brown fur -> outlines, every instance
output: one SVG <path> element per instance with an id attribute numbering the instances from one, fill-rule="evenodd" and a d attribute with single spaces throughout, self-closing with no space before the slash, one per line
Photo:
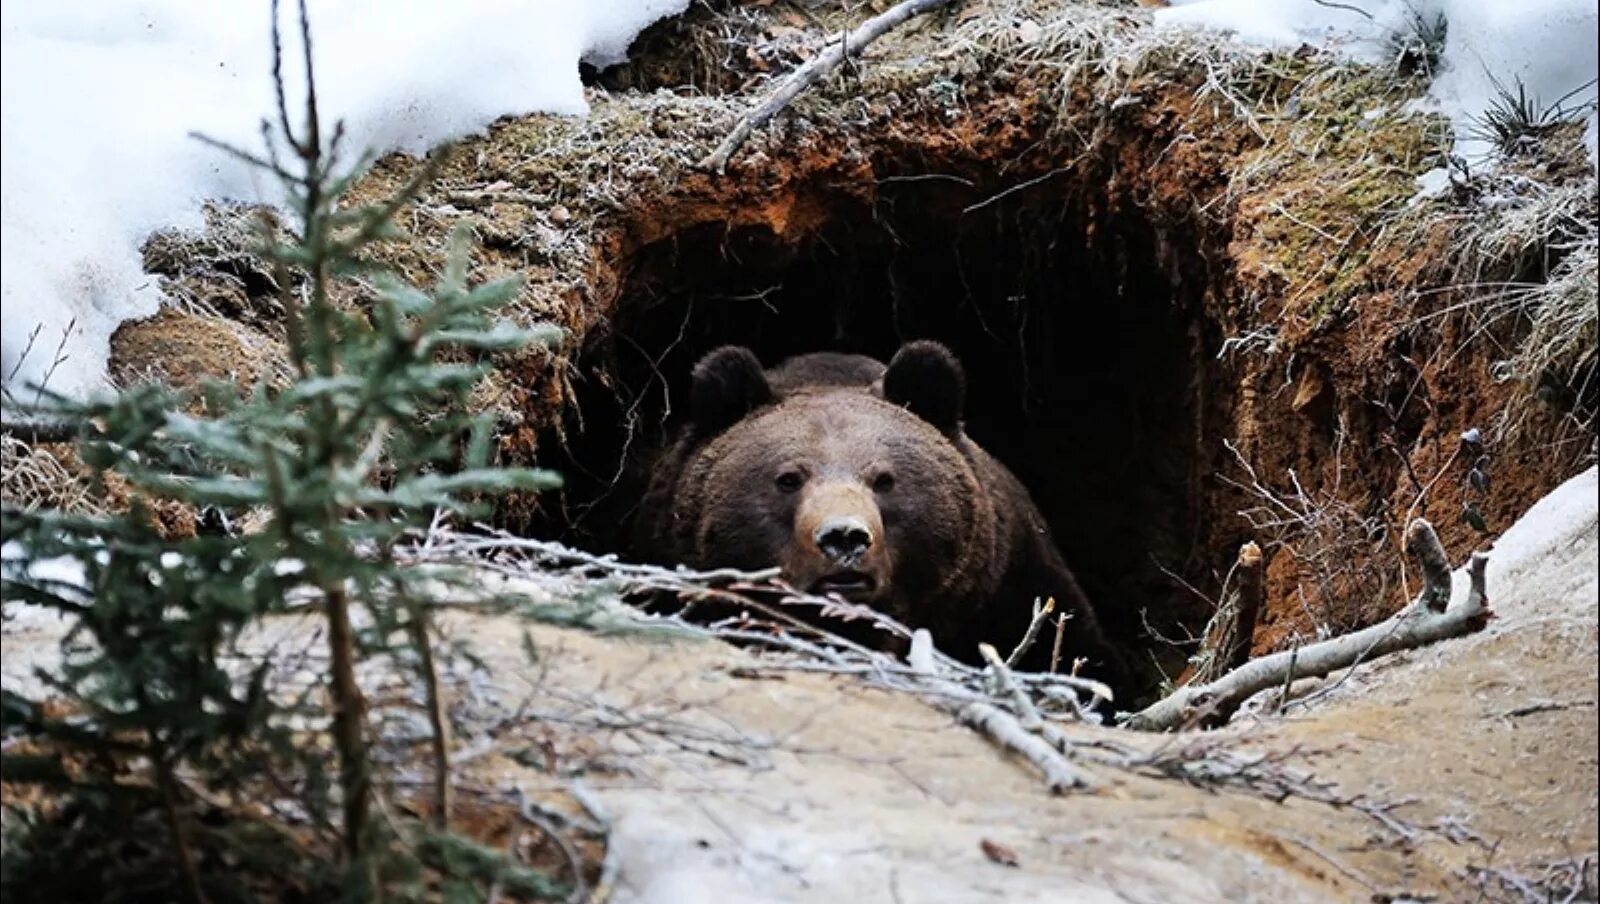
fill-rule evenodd
<path id="1" fill-rule="evenodd" d="M 933 632 L 942 649 L 971 659 L 982 640 L 1007 651 L 1021 638 L 1034 598 L 1052 596 L 1074 616 L 1068 627 L 1069 653 L 1089 656 L 1103 676 L 1116 679 L 1116 655 L 1105 642 L 1093 611 L 1064 564 L 1029 494 L 1007 469 L 966 437 L 959 422 L 964 380 L 953 355 L 933 342 L 908 344 L 888 367 L 870 358 L 829 353 L 801 356 L 765 372 L 744 349 L 722 349 L 705 357 L 695 372 L 694 421 L 662 457 L 641 508 L 636 551 L 653 559 L 701 567 L 782 568 L 786 579 L 800 588 L 839 593 Z M 1048 659 L 1048 632 L 1029 662 L 1036 667 Z"/>

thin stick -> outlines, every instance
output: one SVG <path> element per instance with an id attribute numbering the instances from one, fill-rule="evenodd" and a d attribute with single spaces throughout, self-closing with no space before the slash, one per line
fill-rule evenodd
<path id="1" fill-rule="evenodd" d="M 0 432 L 32 445 L 68 442 L 77 438 L 83 429 L 83 425 L 60 421 L 49 421 L 3 417 L 0 421 Z"/>
<path id="2" fill-rule="evenodd" d="M 412 605 L 409 626 L 412 639 L 420 660 L 419 664 L 425 688 L 426 704 L 431 731 L 430 746 L 433 760 L 434 778 L 434 804 L 433 823 L 441 830 L 448 828 L 453 807 L 453 793 L 450 756 L 451 734 L 429 630 L 430 626 L 426 610 L 422 606 Z"/>
<path id="3" fill-rule="evenodd" d="M 955 0 L 904 0 L 883 13 L 868 20 L 849 33 L 841 40 L 797 69 L 761 104 L 741 118 L 726 138 L 700 165 L 702 169 L 723 173 L 731 157 L 756 129 L 763 126 L 784 109 L 803 91 L 829 74 L 852 55 L 858 56 L 871 43 L 889 31 L 912 18 L 950 4 Z"/>
<path id="4" fill-rule="evenodd" d="M 192 904 L 208 904 L 181 815 L 179 811 L 175 788 L 177 784 L 167 752 L 163 750 L 155 753 L 157 780 L 174 848 L 174 855 L 178 862 Z"/>
<path id="5" fill-rule="evenodd" d="M 1017 718 L 987 702 L 955 702 L 943 697 L 924 696 L 926 702 L 953 715 L 963 724 L 975 730 L 999 746 L 1018 754 L 1041 772 L 1050 791 L 1057 794 L 1078 788 L 1092 788 L 1095 784 L 1088 774 L 1067 760 L 1057 748 L 1043 738 L 1039 732 L 1027 730 Z M 938 677 L 938 651 L 934 648 L 930 634 L 923 628 L 914 632 L 908 659 L 914 669 L 936 688 L 953 689 L 953 683 Z M 981 645 L 980 650 L 986 648 L 993 657 L 991 665 L 999 664 L 995 675 L 1010 674 L 991 646 Z M 1012 682 L 1013 691 L 1021 693 Z"/>
<path id="6" fill-rule="evenodd" d="M 1058 672 L 1061 656 L 1066 623 L 1068 616 L 1065 612 L 1057 617 L 1055 634 L 1053 643 L 1049 668 L 1049 673 L 1053 675 Z"/>
<path id="7" fill-rule="evenodd" d="M 1055 608 L 1055 601 L 1053 597 L 1046 599 L 1042 607 L 1037 599 L 1034 601 L 1032 619 L 1022 639 L 1005 661 L 1005 665 L 1010 668 L 1015 668 L 1023 657 L 1035 643 L 1041 627 L 1053 612 Z"/>

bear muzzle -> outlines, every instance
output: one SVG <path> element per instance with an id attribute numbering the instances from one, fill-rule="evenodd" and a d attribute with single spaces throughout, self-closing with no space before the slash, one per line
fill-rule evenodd
<path id="1" fill-rule="evenodd" d="M 883 539 L 882 518 L 869 491 L 853 482 L 831 481 L 809 489 L 796 514 L 795 539 L 785 570 L 791 581 L 813 593 L 838 595 L 857 602 L 872 601 L 888 588 L 889 560 Z"/>

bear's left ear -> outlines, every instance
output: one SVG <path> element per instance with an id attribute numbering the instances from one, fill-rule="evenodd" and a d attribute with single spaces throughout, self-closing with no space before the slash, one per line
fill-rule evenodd
<path id="1" fill-rule="evenodd" d="M 749 349 L 741 346 L 725 346 L 710 352 L 698 362 L 693 371 L 690 398 L 691 415 L 696 429 L 707 437 L 717 433 L 737 422 L 756 408 L 771 401 L 773 395 L 760 362 Z"/>
<path id="2" fill-rule="evenodd" d="M 882 393 L 887 401 L 902 406 L 945 433 L 953 435 L 959 432 L 964 408 L 965 380 L 962 366 L 950 350 L 938 342 L 921 340 L 903 345 L 891 361 L 882 379 Z"/>

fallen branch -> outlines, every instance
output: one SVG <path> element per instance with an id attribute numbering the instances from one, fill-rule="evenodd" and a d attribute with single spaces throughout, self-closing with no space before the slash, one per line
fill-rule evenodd
<path id="1" fill-rule="evenodd" d="M 1263 690 L 1306 677 L 1321 677 L 1365 660 L 1479 631 L 1488 615 L 1485 579 L 1487 556 L 1476 552 L 1469 563 L 1470 589 L 1462 603 L 1441 610 L 1434 608 L 1440 599 L 1450 599 L 1450 575 L 1445 554 L 1433 527 L 1419 518 L 1407 530 L 1407 547 L 1422 565 L 1426 584 L 1416 600 L 1396 615 L 1368 628 L 1304 647 L 1255 659 L 1213 682 L 1185 687 L 1125 720 L 1128 728 L 1164 732 L 1202 720 L 1224 722 L 1246 699 Z"/>
<path id="2" fill-rule="evenodd" d="M 851 56 L 858 56 L 865 47 L 889 31 L 912 18 L 949 4 L 953 0 L 904 0 L 883 13 L 868 20 L 797 69 L 762 103 L 742 117 L 722 143 L 700 164 L 701 168 L 723 173 L 731 157 L 755 129 L 762 127 L 786 107 L 803 91 L 830 73 Z"/>
<path id="3" fill-rule="evenodd" d="M 1028 731 L 1036 733 L 1042 729 L 1043 721 L 1037 709 L 1028 695 L 1016 682 L 1007 664 L 1000 659 L 997 650 L 991 645 L 982 642 L 979 646 L 980 653 L 992 670 L 997 691 L 1011 700 L 1021 727 Z"/>
<path id="4" fill-rule="evenodd" d="M 1016 717 L 993 705 L 983 702 L 954 702 L 945 696 L 923 697 L 926 702 L 953 715 L 963 724 L 973 729 L 1001 747 L 1015 753 L 1040 770 L 1050 791 L 1058 794 L 1074 789 L 1093 787 L 1093 782 L 1087 773 L 1067 760 L 1038 730 L 1030 730 Z M 908 658 L 913 669 L 936 686 L 946 683 L 938 677 L 936 663 L 937 656 L 930 634 L 923 628 L 914 632 Z M 982 646 L 998 681 L 1007 682 L 1010 674 L 992 646 Z M 1013 698 L 1027 699 L 1013 681 L 1008 681 Z M 1043 727 L 1038 714 L 1029 701 L 1033 721 Z"/>

